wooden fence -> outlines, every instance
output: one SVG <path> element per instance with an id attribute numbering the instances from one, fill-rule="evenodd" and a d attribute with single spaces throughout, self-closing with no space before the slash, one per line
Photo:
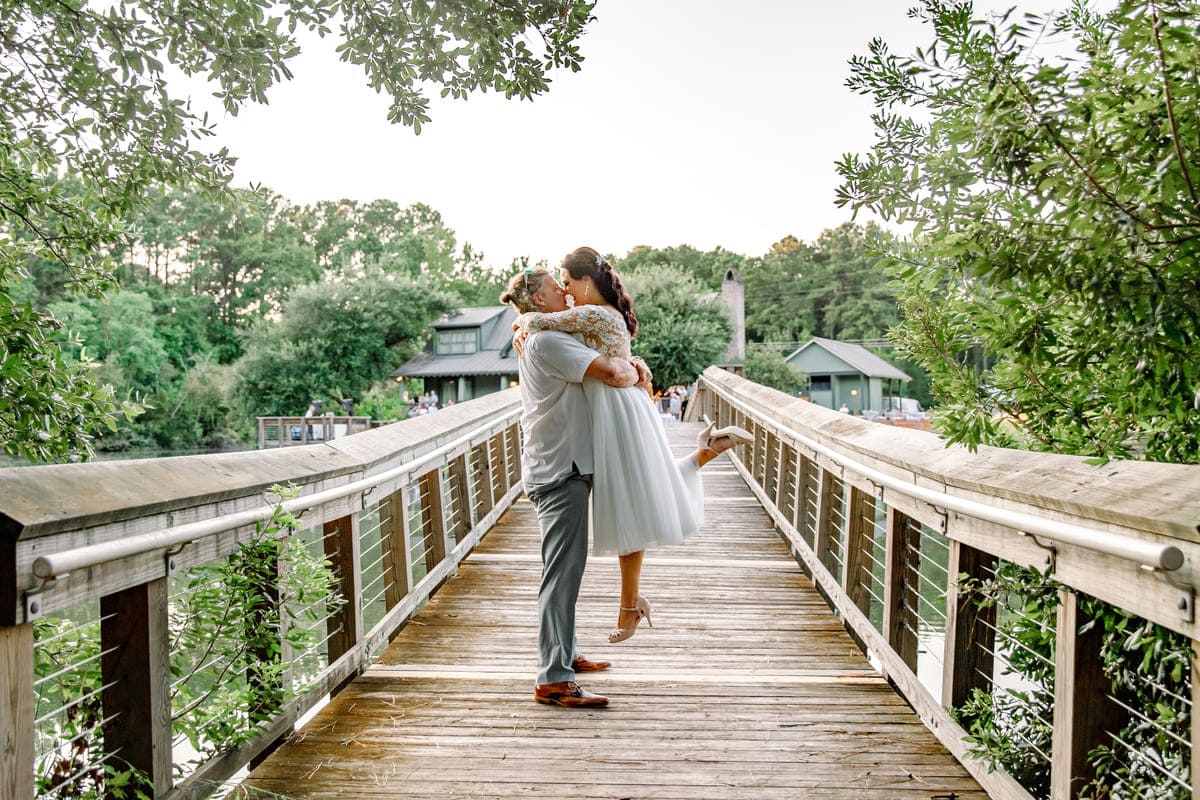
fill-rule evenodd
<path id="1" fill-rule="evenodd" d="M 344 439 L 289 449 L 152 460 L 32 467 L 0 471 L 0 791 L 0 797 L 77 796 L 82 785 L 103 786 L 95 776 L 101 760 L 137 770 L 157 798 L 206 797 L 227 778 L 265 754 L 304 713 L 355 676 L 448 576 L 519 493 L 519 394 L 512 390 Z M 289 693 L 281 683 L 256 709 L 231 709 L 219 725 L 263 715 L 248 738 L 232 750 L 198 755 L 180 771 L 179 718 L 214 699 L 222 681 L 244 679 L 216 666 L 194 701 L 183 707 L 170 670 L 174 643 L 168 620 L 183 594 L 208 580 L 205 568 L 229 558 L 276 510 L 263 499 L 265 489 L 291 483 L 301 491 L 284 509 L 300 515 L 318 556 L 331 566 L 345 604 L 315 600 L 325 625 L 301 691 Z M 46 690 L 35 678 L 35 663 L 44 668 L 34 627 L 51 618 L 64 620 L 62 630 L 99 629 L 97 654 L 55 668 L 50 678 L 62 684 L 71 671 L 98 668 L 99 680 L 43 710 Z M 99 720 L 81 732 L 79 709 L 91 703 Z M 285 645 L 263 647 L 262 659 L 289 658 Z M 246 636 L 246 621 L 236 619 L 225 635 Z"/>
<path id="2" fill-rule="evenodd" d="M 376 427 L 384 423 L 374 422 L 370 416 L 336 416 L 330 415 L 309 417 L 299 416 L 280 416 L 258 417 L 258 449 L 300 446 L 329 441 Z"/>
<path id="3" fill-rule="evenodd" d="M 970 700 L 1004 690 L 1005 681 L 1020 681 L 1019 670 L 1002 662 L 1020 642 L 1000 641 L 996 607 L 972 602 L 963 587 L 995 575 L 998 563 L 1032 567 L 1049 575 L 1059 588 L 1056 626 L 1052 632 L 1052 708 L 1045 710 L 1052 752 L 1045 753 L 1049 786 L 1033 793 L 1058 799 L 1074 797 L 1093 775 L 1086 756 L 1098 744 L 1120 749 L 1123 728 L 1146 712 L 1115 699 L 1098 650 L 1101 631 L 1085 625 L 1083 597 L 1089 596 L 1191 639 L 1191 664 L 1162 688 L 1179 696 L 1185 714 L 1194 707 L 1197 682 L 1191 679 L 1197 633 L 1195 590 L 1200 551 L 1200 467 L 1125 461 L 1098 465 L 1083 458 L 982 447 L 976 452 L 946 445 L 935 435 L 874 424 L 821 408 L 712 367 L 702 377 L 691 414 L 748 429 L 756 441 L 735 461 L 820 589 L 879 666 L 948 749 L 960 759 L 994 798 L 1028 800 L 1032 792 L 1007 772 L 972 756 L 972 744 L 955 717 Z M 1183 750 L 1182 776 L 1164 777 L 1162 797 L 1196 797 L 1187 764 L 1200 724 L 1194 713 L 1181 734 L 1154 729 L 1170 749 Z M 1120 752 L 1140 770 L 1150 771 L 1157 752 Z M 1029 686 L 1017 686 L 1006 697 L 1029 698 Z M 1022 737 L 1021 730 L 1006 730 L 1003 736 Z"/>

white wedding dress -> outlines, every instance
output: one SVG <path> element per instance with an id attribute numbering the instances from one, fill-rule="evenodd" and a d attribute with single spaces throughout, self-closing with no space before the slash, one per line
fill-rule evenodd
<path id="1" fill-rule="evenodd" d="M 703 493 L 698 468 L 690 455 L 678 460 L 672 455 L 662 423 L 647 393 L 638 387 L 615 388 L 591 379 L 582 384 L 591 414 L 595 464 L 592 499 L 593 547 L 594 554 L 626 554 L 655 546 L 679 544 L 703 524 Z M 630 358 L 630 338 L 623 319 L 617 311 L 595 305 L 584 305 L 560 312 L 523 314 L 519 321 L 528 331 L 556 330 L 574 334 L 585 344 L 604 355 L 626 359 Z"/>

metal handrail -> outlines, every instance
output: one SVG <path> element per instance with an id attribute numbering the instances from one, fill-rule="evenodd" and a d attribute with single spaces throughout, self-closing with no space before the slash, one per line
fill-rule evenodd
<path id="1" fill-rule="evenodd" d="M 1175 545 L 1150 542 L 1135 537 L 1066 522 L 1048 519 L 1024 512 L 999 508 L 948 493 L 950 488 L 942 483 L 944 491 L 940 492 L 914 485 L 861 463 L 772 418 L 766 417 L 724 388 L 705 381 L 705 388 L 716 393 L 732 405 L 760 420 L 770 427 L 873 483 L 891 489 L 945 511 L 953 511 L 968 517 L 1002 525 L 1023 533 L 1131 561 L 1154 571 L 1174 571 L 1183 566 L 1185 560 L 1182 550 Z"/>
<path id="2" fill-rule="evenodd" d="M 114 541 L 89 545 L 39 557 L 32 562 L 34 576 L 46 581 L 60 579 L 74 571 L 191 542 L 201 538 L 268 519 L 274 514 L 276 506 L 265 506 L 172 527 L 164 528 Z M 279 505 L 286 513 L 295 513 L 370 489 L 409 473 L 416 472 L 433 461 L 441 460 L 483 432 L 507 423 L 521 414 L 520 408 L 512 409 L 429 453 L 373 476 L 348 483 L 342 486 L 285 501 Z"/>

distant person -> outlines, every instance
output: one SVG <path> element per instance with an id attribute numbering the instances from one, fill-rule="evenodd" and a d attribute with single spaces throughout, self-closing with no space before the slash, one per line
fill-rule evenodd
<path id="1" fill-rule="evenodd" d="M 683 394 L 683 389 L 679 386 L 672 386 L 668 393 L 668 398 L 669 412 L 676 421 L 680 420 L 682 412 Z"/>
<path id="2" fill-rule="evenodd" d="M 843 403 L 838 410 L 841 413 L 849 414 L 849 410 L 848 406 L 844 403 Z"/>

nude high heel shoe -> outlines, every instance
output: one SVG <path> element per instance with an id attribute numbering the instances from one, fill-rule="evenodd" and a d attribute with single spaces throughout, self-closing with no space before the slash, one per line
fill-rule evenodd
<path id="1" fill-rule="evenodd" d="M 645 597 L 639 596 L 633 608 L 620 607 L 620 611 L 636 611 L 638 615 L 633 624 L 627 627 L 617 627 L 609 634 L 608 639 L 610 643 L 617 643 L 625 640 L 633 636 L 641 620 L 645 618 L 650 628 L 653 626 L 650 616 L 651 607 Z"/>
<path id="2" fill-rule="evenodd" d="M 713 431 L 713 422 L 702 433 L 698 442 L 700 449 L 708 449 L 719 454 L 738 445 L 753 445 L 754 437 L 747 431 L 737 426 L 729 426 Z"/>

